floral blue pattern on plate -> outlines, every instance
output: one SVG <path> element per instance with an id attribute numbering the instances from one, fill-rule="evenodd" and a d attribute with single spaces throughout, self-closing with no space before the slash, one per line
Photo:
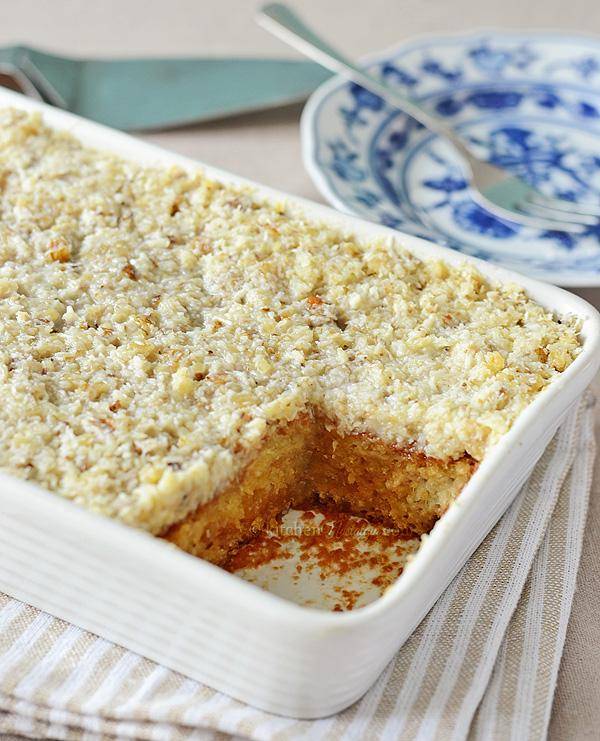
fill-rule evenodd
<path id="1" fill-rule="evenodd" d="M 405 43 L 366 62 L 368 67 L 456 127 L 481 156 L 514 172 L 546 193 L 570 200 L 584 199 L 600 202 L 600 39 L 543 33 L 535 34 L 484 32 L 466 36 L 436 37 Z M 319 189 L 337 208 L 434 241 L 547 281 L 564 285 L 600 285 L 600 224 L 587 228 L 582 235 L 532 229 L 494 218 L 474 202 L 457 159 L 446 143 L 400 112 L 386 105 L 378 96 L 337 77 L 325 83 L 312 96 L 303 114 L 302 127 L 304 160 Z"/>

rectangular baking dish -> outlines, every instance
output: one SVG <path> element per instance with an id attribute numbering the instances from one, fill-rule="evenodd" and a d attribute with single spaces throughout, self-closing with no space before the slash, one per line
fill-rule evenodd
<path id="1" fill-rule="evenodd" d="M 438 523 L 397 582 L 380 599 L 354 612 L 331 613 L 289 603 L 143 532 L 96 515 L 24 481 L 0 473 L 0 590 L 241 700 L 270 712 L 302 718 L 317 718 L 341 710 L 364 694 L 510 503 L 563 418 L 594 376 L 600 363 L 600 316 L 591 306 L 574 295 L 401 233 L 256 185 L 259 195 L 281 199 L 319 221 L 334 225 L 361 238 L 388 238 L 422 258 L 442 258 L 451 263 L 470 260 L 490 279 L 520 284 L 541 304 L 561 314 L 570 313 L 581 317 L 583 350 L 573 364 L 530 404 L 503 438 L 489 452 L 459 498 Z M 0 89 L 0 105 L 42 111 L 49 125 L 73 133 L 86 144 L 144 163 L 197 168 L 199 164 L 80 118 Z M 249 182 L 203 165 L 207 176 L 237 184 Z"/>

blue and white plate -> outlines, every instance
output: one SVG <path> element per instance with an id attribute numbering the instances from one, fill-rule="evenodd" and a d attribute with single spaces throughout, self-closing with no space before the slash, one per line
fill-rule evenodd
<path id="1" fill-rule="evenodd" d="M 368 61 L 368 67 L 456 127 L 482 156 L 514 172 L 543 191 L 570 200 L 600 200 L 600 39 L 559 35 L 482 32 L 470 35 L 422 39 L 401 45 Z M 600 224 L 589 228 L 581 236 L 522 227 L 496 219 L 474 203 L 453 151 L 440 139 L 403 114 L 385 105 L 380 98 L 353 84 L 334 77 L 318 89 L 307 104 L 302 121 L 303 150 L 306 165 L 320 190 L 336 208 L 430 239 L 543 280 L 567 286 L 600 285 Z"/>

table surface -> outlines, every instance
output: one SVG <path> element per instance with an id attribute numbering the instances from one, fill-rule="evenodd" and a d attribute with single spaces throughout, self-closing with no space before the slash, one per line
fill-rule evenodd
<path id="1" fill-rule="evenodd" d="M 68 54 L 96 56 L 175 55 L 228 55 L 297 56 L 253 23 L 257 0 L 99 0 L 90 4 L 84 0 L 53 0 L 52 4 L 31 0 L 21 0 L 0 6 L 0 44 L 25 43 Z M 461 31 L 485 27 L 526 28 L 549 28 L 600 34 L 600 4 L 595 0 L 486 0 L 453 0 L 406 0 L 394 3 L 384 0 L 352 3 L 344 0 L 297 0 L 293 4 L 350 55 L 357 56 L 380 49 L 415 34 Z M 154 133 L 142 137 L 160 145 L 277 188 L 316 200 L 323 200 L 302 167 L 298 123 L 301 106 L 294 106 L 283 109 L 247 115 L 177 131 Z M 600 726 L 600 542 L 600 471 L 596 472 L 574 604 L 561 666 L 550 729 L 550 739 L 575 739 L 598 738 Z M 600 307 L 600 289 L 582 289 L 579 293 Z"/>

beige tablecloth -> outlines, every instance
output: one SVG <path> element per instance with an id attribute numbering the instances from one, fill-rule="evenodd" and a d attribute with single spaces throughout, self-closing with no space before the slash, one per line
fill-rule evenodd
<path id="1" fill-rule="evenodd" d="M 294 55 L 252 23 L 256 0 L 142 0 L 54 0 L 51 4 L 34 0 L 0 3 L 0 44 L 25 42 L 73 54 L 107 55 L 166 54 L 235 54 Z M 600 3 L 596 0 L 551 0 L 527 2 L 523 0 L 408 0 L 393 3 L 388 0 L 349 1 L 345 0 L 295 0 L 294 4 L 322 29 L 327 29 L 345 51 L 357 55 L 382 48 L 413 34 L 465 30 L 479 27 L 546 28 L 600 33 Z M 299 107 L 257 114 L 180 131 L 153 134 L 145 138 L 172 149 L 298 195 L 321 200 L 301 164 L 298 127 Z M 600 738 L 600 537 L 600 478 L 597 471 L 593 488 L 577 589 L 560 671 L 549 736 L 560 741 Z M 600 307 L 600 289 L 579 292 Z"/>

